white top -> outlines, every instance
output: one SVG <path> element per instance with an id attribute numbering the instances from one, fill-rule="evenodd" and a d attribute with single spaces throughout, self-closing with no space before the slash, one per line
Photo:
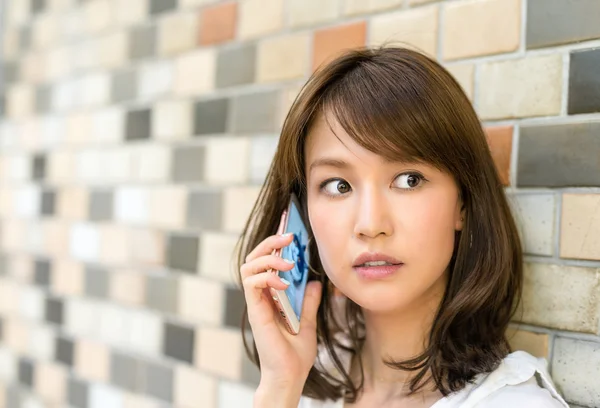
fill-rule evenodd
<path id="1" fill-rule="evenodd" d="M 495 371 L 475 376 L 473 384 L 469 384 L 463 389 L 439 400 L 430 407 L 432 408 L 560 408 L 569 407 L 557 390 L 547 369 L 547 361 L 542 358 L 537 358 L 524 351 L 515 351 L 504 358 Z M 343 398 L 337 401 L 321 401 L 302 396 L 300 401 L 299 408 L 343 408 L 344 404 Z M 329 365 L 321 358 L 320 363 L 324 368 Z M 336 369 L 331 365 L 331 373 L 335 376 Z M 344 361 L 349 365 L 348 357 Z M 537 379 L 536 372 L 539 376 L 539 385 Z"/>

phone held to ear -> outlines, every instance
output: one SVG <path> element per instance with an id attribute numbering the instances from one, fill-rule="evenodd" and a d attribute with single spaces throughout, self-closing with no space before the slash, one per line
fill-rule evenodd
<path id="1" fill-rule="evenodd" d="M 309 235 L 298 198 L 292 193 L 284 219 L 278 230 L 279 234 L 293 233 L 294 237 L 290 245 L 278 250 L 274 250 L 273 254 L 295 262 L 294 268 L 289 271 L 277 271 L 279 277 L 286 279 L 290 284 L 287 289 L 283 290 L 270 289 L 271 295 L 288 331 L 292 334 L 299 334 L 301 313 L 307 282 L 308 274 L 309 246 L 308 248 Z"/>

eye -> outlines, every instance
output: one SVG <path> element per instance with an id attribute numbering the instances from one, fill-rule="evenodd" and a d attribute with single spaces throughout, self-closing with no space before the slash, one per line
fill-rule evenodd
<path id="1" fill-rule="evenodd" d="M 324 191 L 327 194 L 331 196 L 338 196 L 346 193 L 350 191 L 350 187 L 349 183 L 342 179 L 330 179 L 323 182 L 320 186 L 320 190 Z"/>
<path id="2" fill-rule="evenodd" d="M 413 190 L 421 186 L 426 179 L 419 173 L 411 172 L 413 173 L 406 173 L 399 175 L 395 180 L 400 180 L 400 188 L 408 190 Z"/>

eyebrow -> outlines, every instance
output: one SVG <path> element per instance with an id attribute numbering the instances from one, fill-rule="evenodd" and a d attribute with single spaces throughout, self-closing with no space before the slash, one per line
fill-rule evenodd
<path id="1" fill-rule="evenodd" d="M 309 168 L 309 174 L 316 167 L 324 166 L 333 167 L 341 169 L 345 169 L 353 167 L 352 165 L 345 161 L 339 159 L 324 157 L 325 158 L 320 158 L 312 162 Z M 405 165 L 419 165 L 423 163 L 417 161 L 395 160 L 385 160 L 387 163 Z"/>

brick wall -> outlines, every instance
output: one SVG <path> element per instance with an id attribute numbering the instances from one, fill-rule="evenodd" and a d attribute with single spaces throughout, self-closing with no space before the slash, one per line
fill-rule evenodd
<path id="1" fill-rule="evenodd" d="M 343 48 L 394 41 L 415 46 L 440 60 L 459 80 L 486 125 L 489 144 L 515 210 L 527 254 L 523 308 L 510 333 L 514 346 L 548 359 L 555 380 L 573 406 L 600 407 L 600 3 L 596 0 L 238 0 L 3 0 L 0 131 L 0 408 L 31 407 L 121 408 L 146 407 L 208 408 L 249 406 L 258 374 L 244 357 L 238 329 L 243 300 L 234 284 L 230 255 L 273 154 L 284 115 L 297 91 L 313 69 Z"/>

